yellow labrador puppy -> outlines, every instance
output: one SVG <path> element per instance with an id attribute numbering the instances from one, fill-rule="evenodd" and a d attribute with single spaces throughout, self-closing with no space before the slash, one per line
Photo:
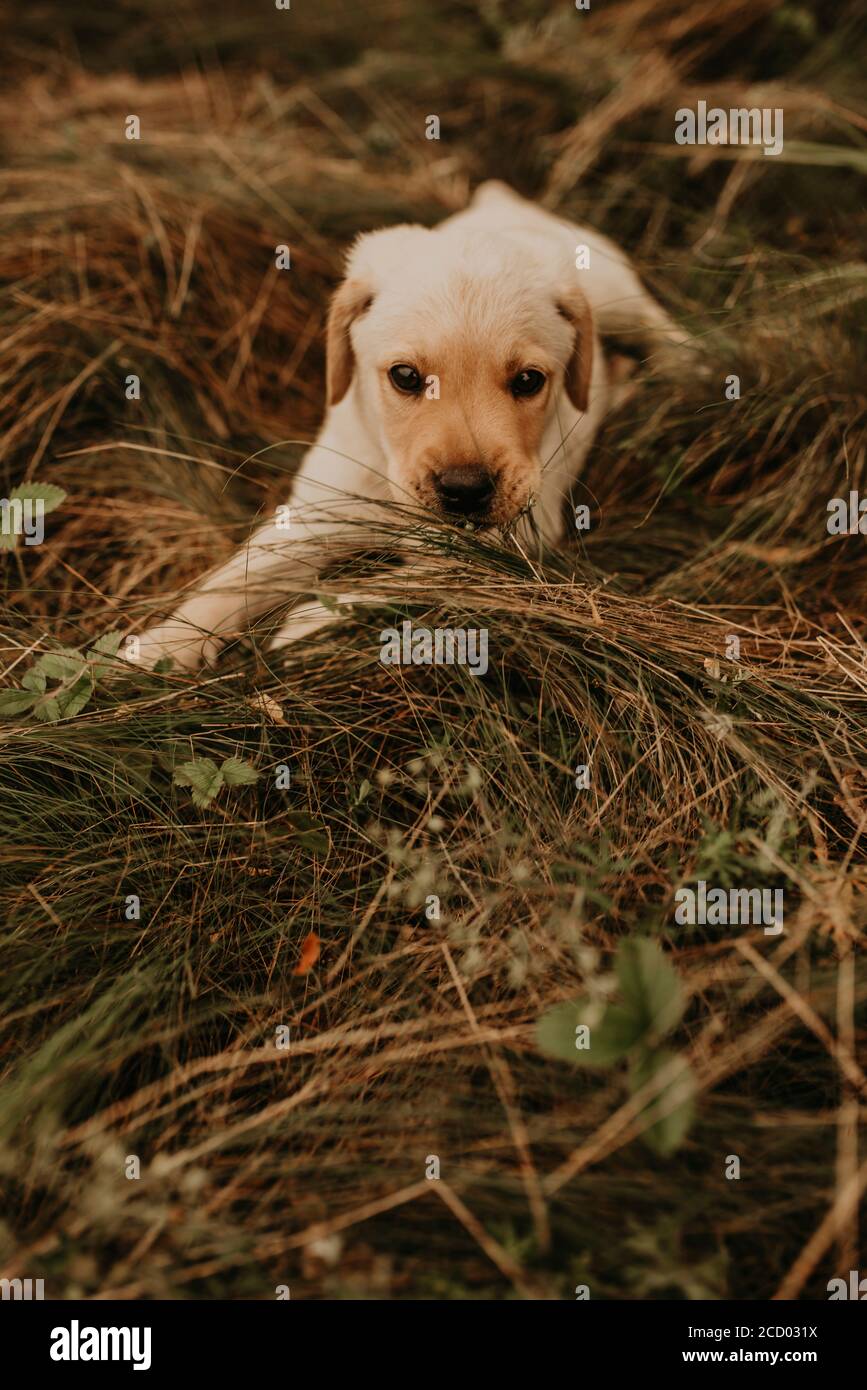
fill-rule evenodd
<path id="1" fill-rule="evenodd" d="M 166 656 L 189 670 L 214 657 L 222 642 L 292 594 L 313 593 L 318 575 L 337 557 L 370 548 L 384 522 L 395 520 L 395 503 L 424 509 L 442 522 L 483 528 L 528 527 L 528 505 L 544 540 L 553 546 L 563 539 L 564 503 L 614 393 L 599 345 L 598 333 L 630 340 L 641 354 L 659 361 L 677 353 L 686 339 L 643 287 L 625 255 L 597 232 L 571 225 L 519 197 L 502 183 L 485 183 L 467 209 L 432 229 L 405 224 L 360 236 L 348 256 L 345 279 L 333 298 L 327 326 L 327 411 L 319 436 L 302 461 L 288 505 L 274 521 L 261 527 L 229 562 L 205 577 L 166 622 L 141 635 L 138 659 L 149 665 Z M 319 617 L 286 628 L 286 637 L 298 636 L 323 620 Z"/>

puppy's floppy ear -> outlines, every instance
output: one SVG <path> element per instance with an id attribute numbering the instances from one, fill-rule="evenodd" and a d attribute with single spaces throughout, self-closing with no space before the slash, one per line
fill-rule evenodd
<path id="1" fill-rule="evenodd" d="M 345 280 L 332 297 L 328 318 L 326 336 L 327 376 L 327 398 L 329 406 L 333 406 L 343 399 L 351 383 L 354 367 L 354 356 L 350 334 L 351 325 L 370 305 L 373 295 L 371 287 L 367 280 L 351 276 Z"/>
<path id="2" fill-rule="evenodd" d="M 557 309 L 573 328 L 574 334 L 573 350 L 565 371 L 565 384 L 568 396 L 577 409 L 583 413 L 587 411 L 593 359 L 593 322 L 589 304 L 583 292 L 576 287 L 571 287 L 558 297 Z"/>

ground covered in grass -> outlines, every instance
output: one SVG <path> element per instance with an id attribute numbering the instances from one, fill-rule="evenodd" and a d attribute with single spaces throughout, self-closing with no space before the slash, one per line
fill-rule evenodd
<path id="1" fill-rule="evenodd" d="M 825 1298 L 827 1280 L 859 1266 L 865 1098 L 867 715 L 865 536 L 828 534 L 828 501 L 867 489 L 864 345 L 867 138 L 858 4 L 622 0 L 580 14 L 564 3 L 246 5 L 79 3 L 22 10 L 3 43 L 0 358 L 2 493 L 38 482 L 63 490 L 40 545 L 3 554 L 2 666 L 6 696 L 1 767 L 0 1273 L 46 1279 L 46 1296 L 272 1298 L 286 1284 L 294 1297 L 570 1298 L 582 1283 L 594 1298 Z M 524 556 L 472 535 L 455 538 L 453 564 L 394 589 L 397 620 L 488 628 L 491 670 L 382 667 L 377 633 L 395 618 L 387 597 L 277 658 L 254 639 L 203 676 L 121 674 L 107 655 L 82 670 L 44 655 L 139 628 L 279 500 L 322 411 L 324 308 L 353 233 L 394 220 L 436 221 L 492 175 L 617 238 L 707 355 L 708 378 L 663 384 L 648 374 L 598 443 L 581 488 L 593 522 L 565 556 Z M 628 1050 L 602 1069 L 549 1055 L 552 1009 L 579 999 L 647 1010 L 653 1056 L 688 1067 L 690 1100 L 669 1096 Z M 784 154 L 676 146 L 674 110 L 698 102 L 784 108 Z M 677 923 L 675 893 L 699 884 L 784 889 L 786 929 Z M 208 759 L 253 767 L 200 806 L 178 769 Z M 277 245 L 291 246 L 292 271 L 275 269 Z M 441 116 L 441 140 L 423 138 L 428 114 Z M 141 140 L 123 138 L 128 115 L 140 117 Z"/>

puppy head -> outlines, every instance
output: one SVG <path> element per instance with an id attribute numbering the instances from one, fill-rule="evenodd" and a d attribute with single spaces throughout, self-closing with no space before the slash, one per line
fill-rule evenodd
<path id="1" fill-rule="evenodd" d="M 361 237 L 350 255 L 346 279 L 333 298 L 327 332 L 329 405 L 336 405 L 352 390 L 353 402 L 380 443 L 388 466 L 388 481 L 395 500 L 425 505 L 445 517 L 501 527 L 516 518 L 538 488 L 544 461 L 539 452 L 545 428 L 559 410 L 564 435 L 574 421 L 574 412 L 587 410 L 593 347 L 591 315 L 571 263 L 504 234 L 479 239 L 463 232 L 403 226 Z"/>

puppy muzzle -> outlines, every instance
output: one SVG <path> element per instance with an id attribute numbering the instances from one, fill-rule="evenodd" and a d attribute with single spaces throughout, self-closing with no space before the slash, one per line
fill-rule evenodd
<path id="1" fill-rule="evenodd" d="M 483 519 L 488 511 L 496 489 L 495 479 L 483 465 L 471 464 L 447 468 L 432 478 L 438 503 L 447 515 L 469 519 Z"/>

